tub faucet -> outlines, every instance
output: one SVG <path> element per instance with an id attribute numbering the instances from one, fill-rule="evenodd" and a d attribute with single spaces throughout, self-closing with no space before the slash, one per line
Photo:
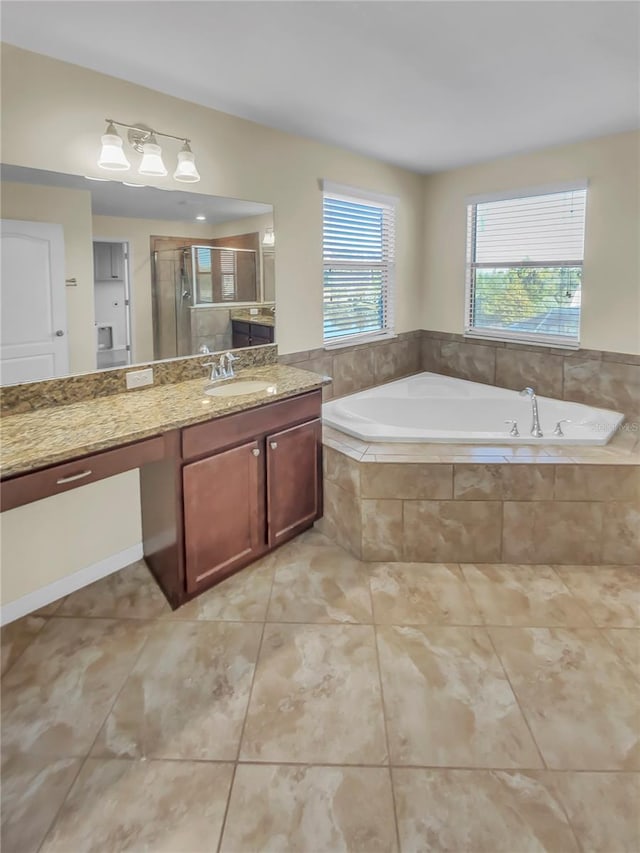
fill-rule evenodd
<path id="1" fill-rule="evenodd" d="M 540 427 L 538 410 L 537 399 L 534 389 L 527 387 L 519 392 L 521 396 L 527 396 L 530 398 L 532 406 L 532 426 L 530 431 L 531 435 L 538 438 L 544 436 Z"/>

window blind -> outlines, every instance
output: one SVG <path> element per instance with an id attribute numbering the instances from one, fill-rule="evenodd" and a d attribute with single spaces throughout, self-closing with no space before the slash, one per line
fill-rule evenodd
<path id="1" fill-rule="evenodd" d="M 465 329 L 468 334 L 486 337 L 563 345 L 577 345 L 579 338 L 586 199 L 586 186 L 534 195 L 475 202 L 467 205 L 467 291 Z"/>
<path id="2" fill-rule="evenodd" d="M 236 300 L 236 256 L 235 252 L 220 249 L 221 290 L 222 301 Z"/>
<path id="3" fill-rule="evenodd" d="M 361 336 L 372 336 L 391 331 L 393 327 L 393 294 L 395 206 L 365 199 L 325 192 L 323 200 L 324 323 L 324 339 L 326 344 Z"/>

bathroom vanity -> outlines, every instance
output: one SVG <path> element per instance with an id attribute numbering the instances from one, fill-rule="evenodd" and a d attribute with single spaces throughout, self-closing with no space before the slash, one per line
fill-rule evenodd
<path id="1" fill-rule="evenodd" d="M 172 607 L 176 607 L 311 526 L 322 514 L 322 449 L 320 420 L 323 377 L 277 364 L 252 369 L 251 374 L 272 382 L 267 392 L 217 398 L 205 395 L 206 382 L 200 379 L 10 416 L 3 420 L 3 476 L 0 500 L 4 511 L 139 467 L 144 557 Z"/>

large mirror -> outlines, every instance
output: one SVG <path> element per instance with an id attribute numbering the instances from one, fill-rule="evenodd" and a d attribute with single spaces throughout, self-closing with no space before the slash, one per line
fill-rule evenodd
<path id="1" fill-rule="evenodd" d="M 0 382 L 5 385 L 270 342 L 275 340 L 275 237 L 272 205 L 91 178 L 7 165 L 1 166 L 2 228 L 0 331 Z"/>

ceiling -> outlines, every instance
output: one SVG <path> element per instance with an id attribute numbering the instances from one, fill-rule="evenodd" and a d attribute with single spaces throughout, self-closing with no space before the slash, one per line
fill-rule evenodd
<path id="1" fill-rule="evenodd" d="M 132 187 L 115 180 L 96 181 L 80 176 L 3 164 L 0 168 L 2 181 L 32 184 L 85 190 L 91 192 L 91 206 L 93 215 L 118 216 L 157 220 L 194 222 L 198 216 L 204 216 L 206 224 L 215 224 L 273 212 L 272 205 L 174 190 L 168 191 L 148 186 Z"/>
<path id="2" fill-rule="evenodd" d="M 2 38 L 6 42 L 111 75 L 247 119 L 343 147 L 421 172 L 431 172 L 552 145 L 640 127 L 640 3 L 611 0 L 497 1 L 493 0 L 361 2 L 334 0 L 242 2 L 238 0 L 79 2 L 5 0 L 2 4 Z"/>

